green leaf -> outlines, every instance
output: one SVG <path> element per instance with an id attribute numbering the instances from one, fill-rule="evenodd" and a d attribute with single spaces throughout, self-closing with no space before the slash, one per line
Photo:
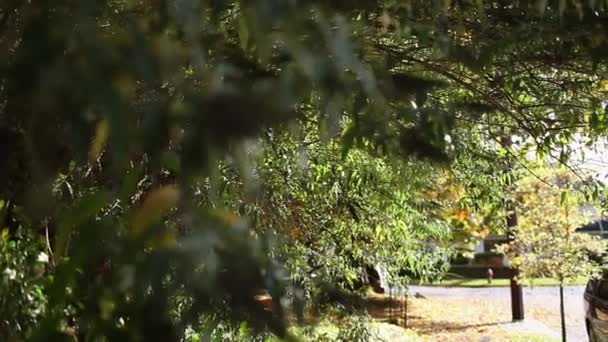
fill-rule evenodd
<path id="1" fill-rule="evenodd" d="M 141 165 L 136 167 L 128 170 L 125 176 L 124 176 L 119 196 L 120 201 L 126 204 L 130 203 L 130 197 L 134 195 L 137 190 L 139 180 L 141 179 L 142 174 Z"/>
<path id="2" fill-rule="evenodd" d="M 558 11 L 560 16 L 564 16 L 563 15 L 567 5 L 566 0 L 559 0 L 558 7 Z"/>
<path id="3" fill-rule="evenodd" d="M 345 131 L 342 136 L 342 145 L 341 156 L 343 160 L 346 159 L 347 156 L 354 143 L 356 134 L 356 129 L 355 125 L 350 125 Z"/>
<path id="4" fill-rule="evenodd" d="M 537 0 L 536 5 L 538 11 L 541 16 L 543 16 L 546 10 L 547 6 L 547 0 Z"/>
<path id="5" fill-rule="evenodd" d="M 103 191 L 98 191 L 93 193 L 85 195 L 80 199 L 70 208 L 63 213 L 60 220 L 60 226 L 61 228 L 78 226 L 83 223 L 101 210 L 107 204 L 110 197 L 109 194 Z"/>
<path id="6" fill-rule="evenodd" d="M 56 240 L 55 253 L 55 258 L 60 258 L 64 255 L 67 242 L 71 234 L 76 228 L 84 223 L 106 206 L 110 197 L 109 194 L 103 191 L 98 191 L 84 196 L 77 201 L 73 206 L 65 211 L 61 216 Z"/>
<path id="7" fill-rule="evenodd" d="M 484 5 L 483 0 L 477 0 L 475 1 L 476 3 L 477 9 L 482 18 L 485 13 Z"/>
<path id="8" fill-rule="evenodd" d="M 243 50 L 247 50 L 247 49 L 249 45 L 249 30 L 248 25 L 246 19 L 244 15 L 240 15 L 238 24 L 239 39 L 240 45 Z"/>
<path id="9" fill-rule="evenodd" d="M 597 112 L 598 111 L 593 111 L 590 116 L 590 120 L 589 121 L 590 127 L 594 130 L 598 129 L 600 127 L 600 123 L 599 116 Z"/>

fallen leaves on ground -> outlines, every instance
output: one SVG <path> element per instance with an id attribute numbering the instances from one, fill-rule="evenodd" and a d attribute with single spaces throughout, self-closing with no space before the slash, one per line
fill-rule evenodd
<path id="1" fill-rule="evenodd" d="M 395 299 L 389 300 L 387 296 L 376 295 L 371 298 L 368 305 L 368 312 L 379 321 L 388 322 L 410 329 L 419 335 L 422 341 L 538 341 L 553 341 L 553 337 L 546 335 L 547 329 L 541 329 L 543 324 L 538 328 L 533 324 L 524 324 L 518 327 L 511 325 L 510 298 L 482 297 L 451 297 L 429 296 L 425 298 L 409 297 L 407 303 L 407 317 L 404 313 L 405 302 Z M 530 318 L 537 320 L 556 330 L 553 324 L 556 318 L 559 326 L 559 315 L 555 316 L 554 312 L 542 306 L 540 302 L 546 302 L 546 299 L 530 299 L 528 311 Z"/>

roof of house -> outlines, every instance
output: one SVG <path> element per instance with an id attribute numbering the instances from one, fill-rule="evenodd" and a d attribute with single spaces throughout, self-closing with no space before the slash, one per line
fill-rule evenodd
<path id="1" fill-rule="evenodd" d="M 590 231 L 597 231 L 604 230 L 608 231 L 608 220 L 606 219 L 600 219 L 602 220 L 597 220 L 589 223 L 578 228 L 577 231 L 585 231 L 589 232 Z"/>

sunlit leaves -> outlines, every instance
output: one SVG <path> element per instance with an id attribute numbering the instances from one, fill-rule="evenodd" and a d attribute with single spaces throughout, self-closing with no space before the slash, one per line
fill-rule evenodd
<path id="1" fill-rule="evenodd" d="M 424 200 L 417 198 L 419 189 L 432 182 L 432 167 L 424 163 L 402 163 L 368 154 L 363 146 L 349 148 L 348 154 L 338 155 L 342 147 L 332 142 L 327 147 L 322 143 L 306 144 L 307 168 L 289 167 L 297 164 L 298 152 L 296 141 L 274 139 L 272 149 L 277 151 L 266 155 L 265 165 L 261 170 L 263 183 L 273 187 L 266 190 L 270 203 L 257 203 L 254 213 L 262 225 L 258 229 L 268 229 L 271 225 L 280 232 L 288 227 L 286 234 L 289 239 L 283 244 L 282 253 L 289 257 L 287 262 L 296 277 L 312 288 L 315 282 L 333 279 L 343 285 L 353 284 L 352 272 L 359 274 L 365 265 L 381 262 L 395 277 L 402 272 L 405 264 L 415 274 L 431 275 L 438 271 L 437 266 L 443 264 L 446 251 L 438 245 L 447 238 L 449 231 L 441 219 L 433 217 L 433 206 L 426 207 Z M 308 140 L 317 141 L 318 131 L 309 128 L 305 132 Z M 285 169 L 289 171 L 289 176 L 284 177 Z M 419 175 L 419 170 L 427 171 Z"/>
<path id="2" fill-rule="evenodd" d="M 579 228 L 593 219 L 585 214 L 584 208 L 591 204 L 582 200 L 580 194 L 567 192 L 574 187 L 577 181 L 572 174 L 563 169 L 553 173 L 542 173 L 547 176 L 545 182 L 531 176 L 523 179 L 517 183 L 518 201 L 517 211 L 518 219 L 518 225 L 515 232 L 515 240 L 498 249 L 510 256 L 511 265 L 519 269 L 522 280 L 535 277 L 551 277 L 563 281 L 590 276 L 598 272 L 599 266 L 593 259 L 606 253 L 606 243 L 599 237 L 582 232 L 575 232 Z"/>
<path id="3" fill-rule="evenodd" d="M 311 281 L 318 278 L 353 285 L 363 265 L 382 261 L 395 275 L 405 266 L 423 276 L 433 275 L 450 253 L 443 240 L 462 225 L 475 226 L 474 233 L 484 233 L 492 218 L 500 217 L 501 189 L 511 181 L 497 177 L 497 157 L 514 159 L 512 148 L 496 153 L 498 135 L 515 133 L 544 154 L 566 160 L 568 144 L 579 132 L 592 140 L 606 133 L 605 92 L 605 8 L 568 0 L 505 3 L 441 1 L 96 1 L 58 2 L 23 2 L 22 7 L 3 6 L 0 21 L 0 44 L 10 47 L 0 66 L 0 142 L 7 166 L 2 168 L 1 199 L 15 207 L 23 226 L 43 231 L 59 265 L 46 327 L 54 333 L 68 321 L 90 321 L 89 338 L 121 340 L 138 337 L 171 340 L 182 327 L 198 320 L 203 313 L 227 311 L 225 318 L 252 319 L 258 329 L 270 322 L 278 333 L 283 331 L 281 310 L 285 295 L 273 257 L 287 264 L 295 278 Z M 252 302 L 256 288 L 270 287 L 277 304 L 271 318 Z M 422 195 L 442 174 L 438 167 L 450 167 L 459 189 L 450 195 L 449 183 L 427 198 Z M 192 299 L 177 325 L 171 321 L 169 299 L 179 294 Z M 261 143 L 263 150 L 254 153 L 251 142 Z M 268 243 L 270 235 L 281 243 L 277 247 Z M 570 192 L 561 204 L 570 204 Z"/>

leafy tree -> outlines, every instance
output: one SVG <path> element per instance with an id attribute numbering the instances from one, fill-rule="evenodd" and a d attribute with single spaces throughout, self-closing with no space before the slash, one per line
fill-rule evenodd
<path id="1" fill-rule="evenodd" d="M 445 240 L 449 234 L 447 223 L 439 214 L 438 205 L 420 197 L 418 193 L 434 184 L 435 172 L 431 164 L 414 161 L 399 161 L 372 155 L 362 149 L 354 149 L 344 156 L 340 156 L 341 146 L 335 142 L 320 143 L 319 130 L 312 128 L 302 133 L 306 137 L 298 138 L 285 132 L 272 131 L 262 140 L 263 152 L 260 156 L 250 155 L 254 159 L 256 183 L 262 184 L 254 197 L 248 199 L 245 190 L 240 198 L 233 195 L 243 188 L 242 178 L 227 169 L 222 174 L 225 184 L 222 197 L 217 199 L 224 204 L 237 209 L 240 205 L 252 220 L 252 229 L 258 234 L 271 234 L 280 241 L 277 257 L 285 261 L 293 277 L 308 285 L 306 290 L 311 290 L 318 281 L 333 282 L 350 287 L 363 278 L 364 266 L 381 263 L 396 274 L 408 267 L 414 275 L 423 276 L 434 268 L 448 252 Z"/>
<path id="2" fill-rule="evenodd" d="M 568 141 L 578 132 L 591 142 L 606 133 L 605 83 L 606 75 L 606 3 L 569 1 L 360 1 L 168 1 L 93 0 L 40 2 L 11 0 L 0 3 L 0 77 L 0 152 L 7 166 L 0 168 L 0 198 L 7 204 L 1 228 L 7 226 L 11 239 L 23 230 L 46 235 L 53 282 L 44 287 L 49 305 L 28 331 L 32 340 L 96 339 L 177 341 L 205 315 L 214 314 L 237 322 L 248 320 L 252 330 L 270 330 L 283 337 L 286 333 L 283 305 L 289 288 L 284 265 L 305 275 L 315 261 L 302 266 L 294 256 L 321 255 L 325 276 L 353 270 L 352 263 L 366 258 L 370 247 L 379 247 L 374 258 L 389 259 L 397 249 L 408 249 L 392 261 L 428 271 L 447 229 L 444 221 L 415 194 L 427 186 L 437 168 L 453 166 L 467 188 L 466 208 L 482 208 L 496 201 L 492 170 L 503 133 L 519 134 L 530 148 L 562 160 L 568 155 Z M 300 145 L 309 143 L 308 136 L 320 141 L 312 149 L 308 170 L 294 169 Z M 270 313 L 253 300 L 261 288 L 268 289 L 276 300 Z M 266 140 L 261 158 L 252 156 L 251 141 Z M 474 171 L 486 169 L 491 171 L 478 177 Z M 289 140 L 281 135 L 300 131 Z M 184 299 L 175 310 L 175 298 Z"/>
<path id="3" fill-rule="evenodd" d="M 608 246 L 601 238 L 586 233 L 576 232 L 577 228 L 588 222 L 589 218 L 584 214 L 582 205 L 586 204 L 576 194 L 577 181 L 569 171 L 560 170 L 554 173 L 545 172 L 545 176 L 542 180 L 530 176 L 518 182 L 516 192 L 517 202 L 518 224 L 513 242 L 500 246 L 499 250 L 507 255 L 512 266 L 519 270 L 520 281 L 537 277 L 553 278 L 559 280 L 560 300 L 560 309 L 562 328 L 562 339 L 566 341 L 566 334 L 563 291 L 563 286 L 567 281 L 579 278 L 597 276 L 601 266 L 594 257 L 605 253 Z"/>
<path id="4" fill-rule="evenodd" d="M 35 324 L 44 313 L 47 298 L 43 290 L 50 280 L 44 276 L 45 268 L 49 262 L 48 255 L 40 250 L 40 245 L 36 239 L 29 235 L 30 232 L 23 232 L 25 236 L 20 236 L 18 240 L 11 240 L 7 230 L 3 230 L 0 237 L 0 268 L 2 272 L 0 279 L 0 304 L 2 319 L 0 323 L 0 339 L 7 341 L 17 341 L 25 339 L 30 333 Z"/>

